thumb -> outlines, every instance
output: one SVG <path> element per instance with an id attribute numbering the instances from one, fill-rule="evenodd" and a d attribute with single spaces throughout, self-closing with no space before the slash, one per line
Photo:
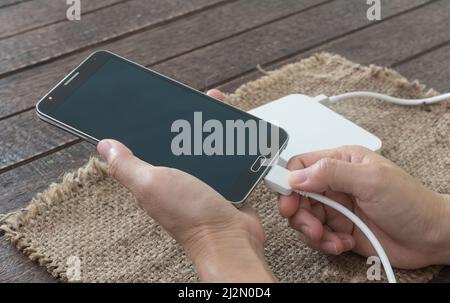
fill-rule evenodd
<path id="1" fill-rule="evenodd" d="M 316 193 L 328 191 L 328 190 L 350 194 L 357 195 L 359 190 L 364 190 L 364 183 L 368 180 L 367 171 L 363 164 L 353 164 L 345 161 L 328 158 L 324 158 L 307 168 L 291 172 L 289 179 L 290 186 L 294 189 L 307 192 L 316 192 Z"/>
<path id="2" fill-rule="evenodd" d="M 97 150 L 102 157 L 107 161 L 109 170 L 113 178 L 133 192 L 135 195 L 148 185 L 149 175 L 152 171 L 152 166 L 134 156 L 130 150 L 123 144 L 115 140 L 106 139 L 99 142 L 97 146 Z"/>

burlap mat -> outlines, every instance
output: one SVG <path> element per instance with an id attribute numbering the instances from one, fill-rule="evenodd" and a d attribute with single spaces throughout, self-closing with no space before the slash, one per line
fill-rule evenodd
<path id="1" fill-rule="evenodd" d="M 198 281 L 197 276 L 181 248 L 150 218 L 137 208 L 133 197 L 122 187 L 111 179 L 106 172 L 104 164 L 93 158 L 86 166 L 65 176 L 61 184 L 52 184 L 46 192 L 38 194 L 26 209 L 17 212 L 3 219 L 2 231 L 23 253 L 43 266 L 56 277 L 65 281 L 68 257 L 75 256 L 81 260 L 81 282 Z M 449 150 L 450 104 L 410 108 L 391 105 L 367 99 L 346 100 L 334 106 L 335 110 L 377 135 L 383 140 L 384 146 L 382 153 L 421 180 L 431 189 L 446 193 L 450 192 L 450 163 Z M 244 85 L 226 100 L 244 109 L 248 109 L 292 93 L 315 95 L 322 93 L 331 95 L 354 90 L 370 90 L 408 98 L 430 96 L 437 93 L 415 82 L 410 83 L 396 72 L 376 66 L 365 67 L 348 61 L 340 56 L 322 53 L 272 72 L 256 81 Z M 328 257 L 312 251 L 299 241 L 295 233 L 278 214 L 276 206 L 276 196 L 260 185 L 249 200 L 254 205 L 262 219 L 267 234 L 266 255 L 269 263 L 275 274 L 281 281 L 310 282 L 366 281 L 367 260 L 350 253 L 337 257 Z M 396 271 L 399 281 L 428 281 L 437 272 L 437 266 L 416 271 Z"/>

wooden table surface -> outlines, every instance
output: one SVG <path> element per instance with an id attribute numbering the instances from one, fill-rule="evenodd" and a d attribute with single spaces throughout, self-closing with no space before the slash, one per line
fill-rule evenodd
<path id="1" fill-rule="evenodd" d="M 67 21 L 66 16 L 67 5 L 65 0 L 0 0 L 0 213 L 6 213 L 25 206 L 36 193 L 45 189 L 51 182 L 60 180 L 63 174 L 82 165 L 95 151 L 93 146 L 38 120 L 34 111 L 35 103 L 66 74 L 91 52 L 98 49 L 107 49 L 159 71 L 201 90 L 216 87 L 230 93 L 241 84 L 261 76 L 255 67 L 259 64 L 266 69 L 272 69 L 322 50 L 334 52 L 360 63 L 393 67 L 411 79 L 416 79 L 443 92 L 450 90 L 450 0 L 381 0 L 382 21 L 369 21 L 365 15 L 369 7 L 364 0 L 81 0 L 81 21 Z M 55 282 L 45 270 L 29 260 L 7 241 L 0 238 L 0 282 Z M 450 281 L 450 272 L 446 267 L 435 281 Z"/>

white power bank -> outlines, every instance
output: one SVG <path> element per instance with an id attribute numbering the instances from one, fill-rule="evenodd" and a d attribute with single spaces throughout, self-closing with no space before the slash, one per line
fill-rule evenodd
<path id="1" fill-rule="evenodd" d="M 375 151 L 381 150 L 382 143 L 379 138 L 318 102 L 319 98 L 313 98 L 305 95 L 297 94 L 293 94 L 282 98 L 249 111 L 249 113 L 269 122 L 276 124 L 285 130 L 289 136 L 289 140 L 286 148 L 280 155 L 279 165 L 285 167 L 290 158 L 296 155 L 319 150 L 335 148 L 347 145 L 360 145 Z"/>

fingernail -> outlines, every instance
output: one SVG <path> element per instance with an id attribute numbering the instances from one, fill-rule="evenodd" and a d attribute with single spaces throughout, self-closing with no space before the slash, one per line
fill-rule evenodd
<path id="1" fill-rule="evenodd" d="M 308 176 L 307 172 L 304 168 L 303 170 L 292 171 L 289 178 L 289 183 L 292 184 L 297 185 L 302 183 L 306 181 Z"/>
<path id="2" fill-rule="evenodd" d="M 100 155 L 103 159 L 107 160 L 112 152 L 112 148 L 113 150 L 111 143 L 107 140 L 104 140 L 100 141 L 97 147 L 97 149 Z"/>
<path id="3" fill-rule="evenodd" d="M 307 237 L 310 239 L 312 239 L 312 233 L 311 229 L 307 226 L 306 225 L 302 225 L 300 228 L 301 233 L 302 233 Z"/>
<path id="4" fill-rule="evenodd" d="M 342 239 L 345 250 L 351 250 L 353 247 L 353 241 L 349 239 L 343 239 L 343 241 Z"/>
<path id="5" fill-rule="evenodd" d="M 321 247 L 324 251 L 329 252 L 333 252 L 331 253 L 337 254 L 337 247 L 335 243 L 331 242 L 323 242 L 325 243 L 321 243 Z"/>

